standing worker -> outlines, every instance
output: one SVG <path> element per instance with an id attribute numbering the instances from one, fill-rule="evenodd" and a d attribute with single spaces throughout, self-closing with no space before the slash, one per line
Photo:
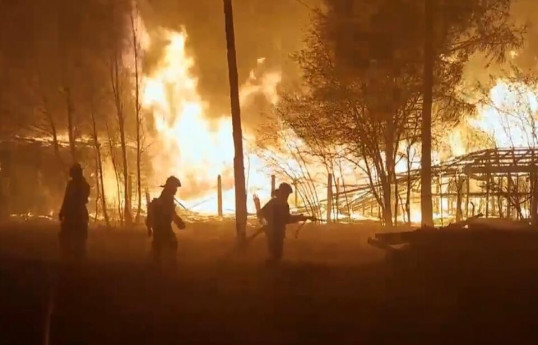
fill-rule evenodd
<path id="1" fill-rule="evenodd" d="M 75 163 L 69 170 L 70 179 L 66 188 L 64 198 L 59 215 L 61 223 L 61 228 L 59 236 L 60 246 L 63 258 L 69 260 L 73 259 L 79 261 L 85 257 L 89 218 L 88 211 L 86 207 L 90 192 L 90 187 L 83 175 L 81 164 Z"/>
<path id="2" fill-rule="evenodd" d="M 309 219 L 313 220 L 313 218 L 302 215 L 291 215 L 288 202 L 287 201 L 290 194 L 292 194 L 292 187 L 287 183 L 281 183 L 278 188 L 274 193 L 272 198 L 258 213 L 258 217 L 265 219 L 267 223 L 266 232 L 270 257 L 269 263 L 278 263 L 282 260 L 284 240 L 286 227 L 287 224 L 305 221 Z"/>
<path id="3" fill-rule="evenodd" d="M 152 257 L 154 264 L 161 265 L 165 256 L 175 262 L 177 250 L 177 239 L 172 229 L 171 223 L 174 222 L 179 229 L 184 229 L 186 226 L 183 220 L 175 213 L 175 195 L 178 189 L 181 185 L 180 180 L 174 176 L 170 176 L 162 187 L 164 188 L 159 198 L 153 199 L 148 208 L 148 216 L 146 220 L 146 224 L 149 234 L 153 235 L 152 248 Z"/>

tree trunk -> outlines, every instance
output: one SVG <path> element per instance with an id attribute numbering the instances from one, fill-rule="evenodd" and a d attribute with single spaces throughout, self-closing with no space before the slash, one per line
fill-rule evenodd
<path id="1" fill-rule="evenodd" d="M 246 189 L 245 184 L 242 133 L 240 113 L 239 88 L 235 46 L 232 0 L 224 0 L 225 23 L 229 76 L 233 132 L 235 156 L 234 159 L 234 167 L 236 219 L 236 230 L 239 241 L 242 242 L 245 240 L 246 232 L 247 212 L 246 203 Z"/>
<path id="2" fill-rule="evenodd" d="M 393 116 L 387 116 L 387 119 L 385 131 L 385 146 L 386 150 L 385 167 L 385 174 L 383 184 L 384 201 L 384 205 L 385 213 L 384 211 L 385 225 L 387 227 L 392 227 L 394 224 L 392 218 L 392 184 L 394 175 L 395 165 L 394 152 L 395 154 L 394 145 L 393 147 L 394 139 L 394 133 L 395 127 L 393 119 Z M 388 115 L 392 115 L 391 113 Z"/>
<path id="3" fill-rule="evenodd" d="M 93 111 L 91 111 L 92 124 L 93 132 L 93 139 L 97 157 L 98 177 L 98 188 L 100 188 L 101 200 L 102 207 L 103 211 L 103 216 L 105 220 L 106 225 L 109 230 L 110 227 L 110 221 L 108 215 L 104 185 L 104 181 L 102 163 L 102 157 L 100 144 L 98 139 L 98 135 L 96 125 L 95 116 Z"/>
<path id="4" fill-rule="evenodd" d="M 462 204 L 463 196 L 463 189 L 464 179 L 460 177 L 456 176 L 455 180 L 456 184 L 457 192 L 456 208 L 457 206 L 456 213 L 456 222 L 458 222 L 462 220 L 463 216 Z"/>
<path id="5" fill-rule="evenodd" d="M 120 138 L 122 166 L 124 200 L 123 207 L 123 216 L 125 222 L 124 226 L 128 226 L 132 224 L 131 208 L 128 184 L 128 172 L 127 151 L 125 131 L 125 119 L 121 91 L 122 88 L 119 71 L 120 67 L 119 55 L 115 52 L 112 63 L 112 87 L 113 91 Z"/>
<path id="6" fill-rule="evenodd" d="M 78 157 L 76 149 L 76 137 L 74 120 L 73 115 L 74 111 L 73 108 L 71 92 L 69 86 L 64 87 L 66 107 L 66 111 L 68 130 L 68 136 L 70 151 L 73 163 L 78 162 Z"/>
<path id="7" fill-rule="evenodd" d="M 407 216 L 407 224 L 410 225 L 411 223 L 411 191 L 412 187 L 411 174 L 411 159 L 410 155 L 411 149 L 411 144 L 409 144 L 407 148 L 407 180 L 406 197 L 406 201 L 405 208 Z"/>
<path id="8" fill-rule="evenodd" d="M 121 208 L 121 193 L 120 180 L 116 159 L 114 153 L 114 146 L 112 141 L 112 137 L 108 123 L 108 121 L 106 121 L 107 134 L 108 138 L 109 149 L 113 166 L 116 181 L 117 191 L 118 214 L 120 222 L 120 225 L 123 226 L 123 219 L 124 221 L 123 214 Z"/>
<path id="9" fill-rule="evenodd" d="M 382 211 L 383 215 L 383 219 L 385 223 L 385 226 L 389 228 L 393 226 L 392 219 L 392 215 L 391 188 L 390 183 L 388 178 L 386 178 L 382 181 L 383 195 L 383 207 Z"/>
<path id="10" fill-rule="evenodd" d="M 66 176 L 66 178 L 68 177 L 67 172 L 65 168 L 65 164 L 63 160 L 60 152 L 56 125 L 54 120 L 51 114 L 46 110 L 45 112 L 50 126 L 53 143 L 53 147 L 55 155 L 61 167 L 62 171 Z"/>
<path id="11" fill-rule="evenodd" d="M 95 209 L 94 222 L 97 222 L 98 214 L 99 201 L 101 198 L 100 199 L 101 190 L 99 178 L 99 172 L 98 167 L 99 163 L 98 162 L 98 158 L 96 158 L 95 173 L 95 178 L 97 193 L 95 200 Z"/>
<path id="12" fill-rule="evenodd" d="M 125 133 L 124 123 L 125 119 L 124 120 L 123 112 L 120 116 L 118 113 L 119 126 L 120 130 L 120 141 L 122 153 L 123 176 L 124 194 L 124 215 L 125 225 L 128 226 L 132 224 L 131 207 L 131 198 L 129 193 L 128 182 L 128 172 L 127 153 Z"/>
<path id="13" fill-rule="evenodd" d="M 397 180 L 396 175 L 397 174 L 393 173 L 394 177 L 394 199 L 395 197 L 394 204 L 394 222 L 393 224 L 396 228 L 398 225 L 398 217 L 399 197 L 399 192 Z"/>
<path id="14" fill-rule="evenodd" d="M 132 11 L 130 17 L 131 23 L 132 39 L 134 55 L 135 73 L 135 105 L 136 127 L 136 160 L 137 182 L 137 196 L 138 202 L 135 222 L 139 224 L 142 205 L 141 201 L 142 196 L 141 185 L 141 145 L 141 127 L 142 121 L 141 117 L 140 90 L 139 65 L 139 45 L 135 25 L 135 19 Z M 136 9 L 136 2 L 134 5 Z"/>
<path id="15" fill-rule="evenodd" d="M 436 0 L 425 0 L 425 31 L 424 54 L 425 59 L 424 66 L 424 81 L 422 118 L 422 133 L 421 137 L 422 141 L 421 172 L 421 205 L 422 223 L 429 226 L 433 225 L 432 194 L 431 189 L 431 161 L 432 139 L 431 129 L 432 119 L 433 87 L 434 54 L 433 47 L 433 2 Z"/>

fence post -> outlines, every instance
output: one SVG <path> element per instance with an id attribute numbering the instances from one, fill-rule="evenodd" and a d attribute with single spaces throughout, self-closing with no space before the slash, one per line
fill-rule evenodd
<path id="1" fill-rule="evenodd" d="M 332 176 L 331 172 L 328 176 L 327 196 L 327 223 L 330 223 L 331 221 L 332 207 L 333 190 L 332 192 Z"/>
<path id="2" fill-rule="evenodd" d="M 218 187 L 217 185 L 218 191 L 217 201 L 218 203 L 218 216 L 221 217 L 223 216 L 222 194 L 222 180 L 221 175 L 218 175 Z"/>
<path id="3" fill-rule="evenodd" d="M 298 192 L 297 187 L 298 185 L 297 180 L 295 180 L 293 181 L 294 189 L 294 195 L 295 201 L 294 199 L 295 204 L 295 208 L 298 208 Z"/>

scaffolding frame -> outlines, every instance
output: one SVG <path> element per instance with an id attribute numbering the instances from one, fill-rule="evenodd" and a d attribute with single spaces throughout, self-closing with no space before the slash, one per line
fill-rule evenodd
<path id="1" fill-rule="evenodd" d="M 513 148 L 501 148 L 480 150 L 456 157 L 432 167 L 432 194 L 435 213 L 442 223 L 451 220 L 459 221 L 465 217 L 471 217 L 479 213 L 483 213 L 487 219 L 491 217 L 518 220 L 525 220 L 529 219 L 534 223 L 538 223 L 538 148 L 523 147 Z M 349 206 L 352 211 L 370 217 L 380 218 L 380 209 L 371 191 L 372 186 L 368 184 L 362 184 L 346 192 L 350 200 Z M 397 184 L 399 203 L 404 204 L 408 186 L 412 186 L 410 204 L 420 204 L 420 169 L 416 169 L 397 174 L 392 190 Z M 397 208 L 400 216 L 405 213 L 404 209 Z M 380 188 L 378 183 L 374 188 Z"/>

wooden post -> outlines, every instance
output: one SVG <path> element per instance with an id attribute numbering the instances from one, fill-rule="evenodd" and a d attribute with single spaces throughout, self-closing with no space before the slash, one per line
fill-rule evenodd
<path id="1" fill-rule="evenodd" d="M 517 204 L 516 212 L 517 210 L 516 218 L 517 220 L 521 220 L 522 215 L 521 208 L 521 197 L 519 194 L 519 174 L 516 174 L 516 206 Z"/>
<path id="2" fill-rule="evenodd" d="M 444 216 L 443 209 L 443 200 L 442 179 L 442 175 L 439 175 L 438 181 L 439 185 L 439 192 L 440 190 L 439 197 L 439 208 L 441 223 L 442 227 L 444 225 L 444 221 L 443 214 Z"/>
<path id="3" fill-rule="evenodd" d="M 467 187 L 466 189 L 467 195 L 465 198 L 465 218 L 469 218 L 469 200 L 471 192 L 471 176 L 469 175 L 467 175 Z"/>
<path id="4" fill-rule="evenodd" d="M 489 218 L 489 212 L 490 206 L 489 208 L 490 194 L 490 176 L 489 172 L 487 172 L 486 183 L 486 203 L 485 207 L 486 207 L 485 215 L 486 219 Z"/>
<path id="5" fill-rule="evenodd" d="M 298 191 L 297 187 L 298 185 L 297 180 L 295 180 L 293 181 L 294 191 L 294 204 L 297 209 L 298 207 Z"/>
<path id="6" fill-rule="evenodd" d="M 506 201 L 507 205 L 506 208 L 507 218 L 510 219 L 511 219 L 512 216 L 511 211 L 511 197 L 512 179 L 510 172 L 507 177 L 507 184 Z"/>
<path id="7" fill-rule="evenodd" d="M 530 182 L 529 184 L 531 189 L 530 192 L 530 215 L 531 221 L 533 225 L 537 225 L 538 223 L 538 177 L 536 173 L 536 169 L 535 160 L 534 150 L 532 150 L 532 158 L 530 178 Z"/>
<path id="8" fill-rule="evenodd" d="M 218 192 L 217 198 L 218 206 L 218 216 L 221 217 L 223 216 L 222 194 L 222 180 L 221 175 L 218 175 Z"/>
<path id="9" fill-rule="evenodd" d="M 339 220 L 339 211 L 340 207 L 339 202 L 340 184 L 340 178 L 338 178 L 336 182 L 336 193 L 335 202 L 336 218 L 336 222 L 340 221 Z"/>
<path id="10" fill-rule="evenodd" d="M 223 0 L 224 7 L 228 65 L 230 89 L 230 95 L 232 119 L 234 148 L 234 169 L 236 220 L 236 232 L 240 243 L 244 242 L 246 238 L 247 213 L 246 200 L 247 196 L 246 191 L 244 167 L 243 144 L 243 138 L 240 112 L 239 89 L 238 72 L 237 68 L 234 26 L 232 0 Z"/>
<path id="11" fill-rule="evenodd" d="M 494 193 L 492 196 L 491 194 L 491 215 L 492 217 L 496 217 L 497 213 L 496 208 L 496 197 Z M 495 176 L 492 176 L 492 186 L 495 186 L 496 181 Z"/>
<path id="12" fill-rule="evenodd" d="M 128 185 L 127 183 L 128 188 L 127 192 L 128 196 L 128 200 L 125 201 L 131 203 L 132 193 L 132 176 L 130 173 L 128 176 Z"/>
<path id="13" fill-rule="evenodd" d="M 499 176 L 499 191 L 497 197 L 497 206 L 499 210 L 499 218 L 504 218 L 503 200 L 501 196 L 502 194 L 504 182 L 504 178 L 501 174 L 501 176 Z"/>
<path id="14" fill-rule="evenodd" d="M 332 203 L 333 194 L 332 191 L 332 174 L 329 174 L 328 177 L 327 196 L 327 223 L 331 223 Z"/>
<path id="15" fill-rule="evenodd" d="M 271 175 L 271 195 L 273 194 L 276 189 L 276 179 L 275 175 Z"/>
<path id="16" fill-rule="evenodd" d="M 435 60 L 434 45 L 434 4 L 437 0 L 425 0 L 424 51 L 424 61 L 423 96 L 421 138 L 421 206 L 422 224 L 433 226 L 432 197 L 432 192 L 431 188 L 432 178 L 431 164 L 432 138 L 432 133 L 431 129 L 434 80 L 434 64 Z"/>
<path id="17" fill-rule="evenodd" d="M 455 179 L 456 183 L 457 194 L 456 203 L 456 220 L 457 222 L 462 220 L 462 202 L 463 184 L 463 180 L 459 177 L 456 175 Z"/>

